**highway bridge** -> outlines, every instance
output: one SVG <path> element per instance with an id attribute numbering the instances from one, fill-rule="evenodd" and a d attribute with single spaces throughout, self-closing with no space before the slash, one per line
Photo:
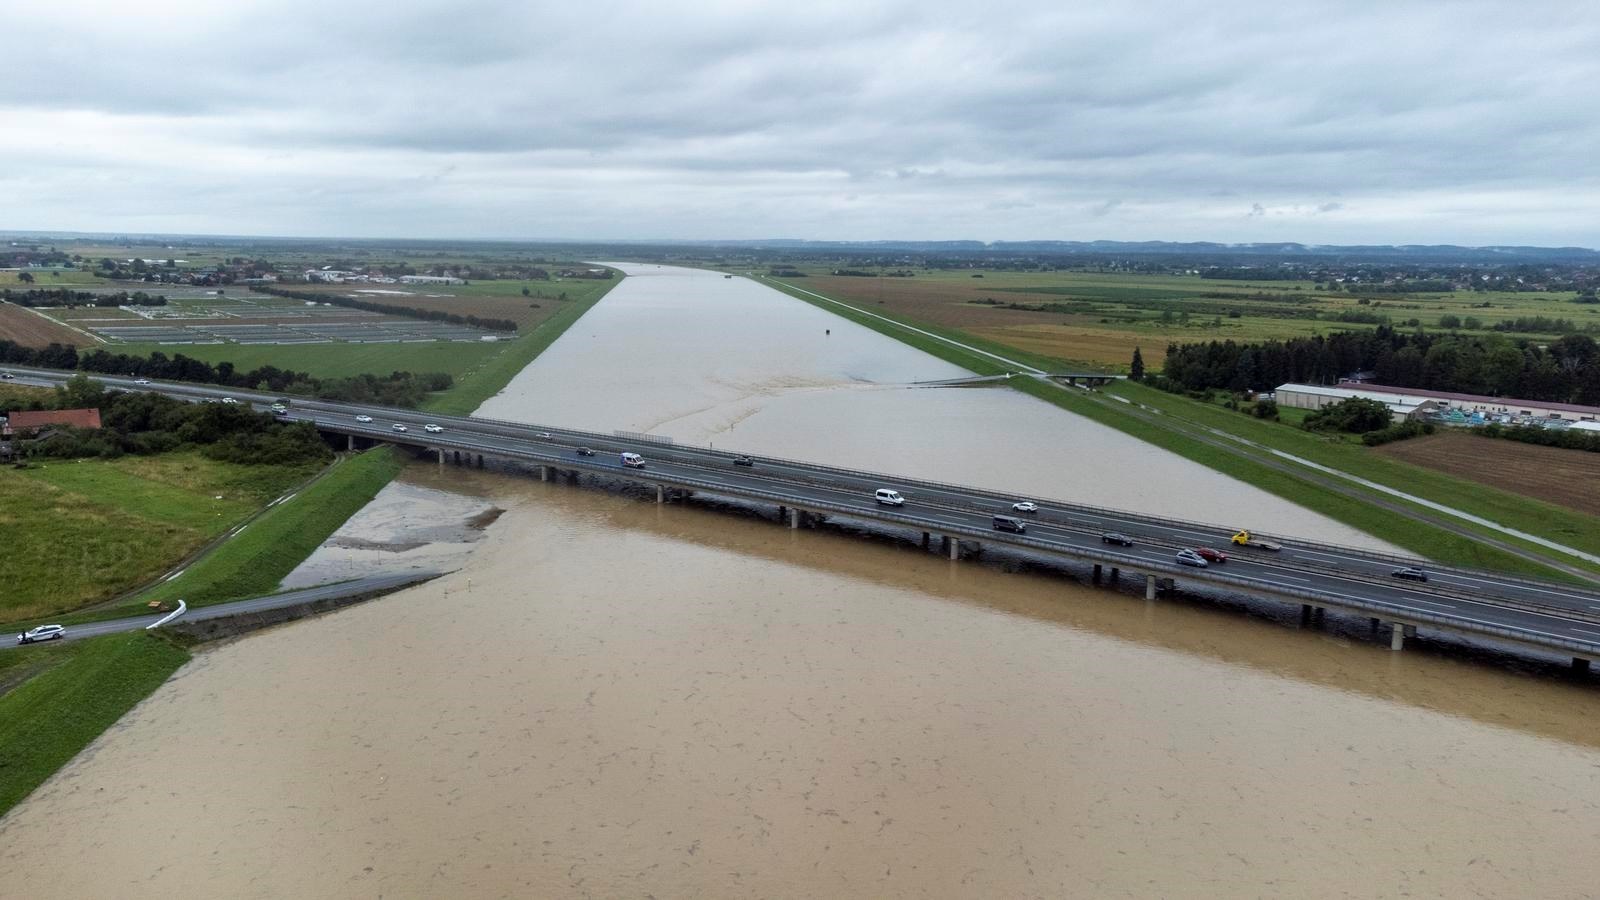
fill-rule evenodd
<path id="1" fill-rule="evenodd" d="M 1600 657 L 1600 593 L 1562 583 L 1428 563 L 1418 559 L 1279 536 L 1280 551 L 1227 545 L 1234 528 L 803 462 L 755 456 L 751 467 L 734 464 L 743 454 L 618 435 L 296 397 L 284 419 L 313 423 L 319 430 L 357 442 L 387 442 L 409 447 L 445 463 L 483 465 L 485 459 L 521 463 L 548 480 L 590 474 L 652 486 L 658 502 L 699 493 L 773 507 L 791 528 L 825 518 L 844 518 L 907 531 L 954 559 L 992 547 L 1090 567 L 1096 578 L 1143 578 L 1147 598 L 1179 582 L 1296 605 L 1309 617 L 1327 609 L 1363 618 L 1390 630 L 1391 647 L 1397 650 L 1420 629 L 1568 658 L 1581 670 Z M 109 388 L 152 391 L 195 402 L 230 397 L 263 410 L 278 397 L 249 391 L 96 375 Z M 1229 562 L 1198 569 L 1177 563 L 1176 550 L 1201 546 L 1226 549 Z M 74 373 L 11 367 L 20 383 L 59 384 Z M 993 530 L 992 515 L 1018 516 L 1028 523 L 1022 535 Z M 893 488 L 906 498 L 903 506 L 881 506 L 872 495 L 877 488 Z M 1400 567 L 1421 567 L 1430 575 L 1426 584 L 1399 580 L 1391 574 Z M 1011 505 L 1022 498 L 1037 502 L 1037 514 L 1014 514 Z M 1106 543 L 1102 537 L 1112 531 L 1132 537 L 1132 547 Z M 624 467 L 622 452 L 641 453 L 645 468 Z"/>

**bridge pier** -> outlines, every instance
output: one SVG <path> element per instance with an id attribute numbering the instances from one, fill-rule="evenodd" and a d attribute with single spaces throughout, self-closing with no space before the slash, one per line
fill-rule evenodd
<path id="1" fill-rule="evenodd" d="M 1113 566 L 1110 570 L 1110 581 L 1118 581 L 1120 577 L 1120 568 Z"/>
<path id="2" fill-rule="evenodd" d="M 539 477 L 541 482 L 549 482 L 549 467 L 541 464 L 538 468 L 539 470 Z"/>
<path id="3" fill-rule="evenodd" d="M 446 451 L 442 448 L 437 448 L 438 467 L 441 473 L 444 467 Z"/>
<path id="4" fill-rule="evenodd" d="M 484 468 L 484 458 L 482 454 L 477 454 L 476 466 L 479 470 Z"/>
<path id="5" fill-rule="evenodd" d="M 802 514 L 800 510 L 796 509 L 789 509 L 789 527 L 792 529 L 799 529 Z"/>
<path id="6" fill-rule="evenodd" d="M 1145 596 L 1146 601 L 1156 599 L 1156 576 L 1152 574 L 1146 575 Z"/>
<path id="7" fill-rule="evenodd" d="M 461 466 L 461 454 L 459 450 L 453 452 L 453 464 L 457 466 Z"/>
<path id="8" fill-rule="evenodd" d="M 1399 651 L 1403 649 L 1405 638 L 1405 627 L 1400 622 L 1391 623 L 1391 640 L 1390 645 L 1392 651 Z"/>
<path id="9" fill-rule="evenodd" d="M 656 500 L 657 504 L 661 504 L 665 502 L 665 490 L 664 486 L 658 485 L 656 487 Z"/>
<path id="10" fill-rule="evenodd" d="M 959 540 L 951 536 L 945 536 L 942 538 L 943 544 L 943 548 L 949 560 L 959 560 L 960 550 Z"/>
<path id="11" fill-rule="evenodd" d="M 1588 673 L 1591 668 L 1591 662 L 1588 658 L 1578 657 L 1574 657 L 1572 661 L 1572 669 L 1578 673 Z"/>
<path id="12" fill-rule="evenodd" d="M 927 550 L 930 546 L 931 536 L 929 532 L 923 531 L 921 534 L 921 545 L 922 549 Z"/>
<path id="13" fill-rule="evenodd" d="M 1092 571 L 1092 582 L 1095 584 L 1099 584 L 1102 577 L 1102 565 L 1098 563 L 1094 563 Z"/>

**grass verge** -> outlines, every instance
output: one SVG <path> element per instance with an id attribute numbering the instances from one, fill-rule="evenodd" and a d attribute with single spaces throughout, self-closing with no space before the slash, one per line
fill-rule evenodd
<path id="1" fill-rule="evenodd" d="M 177 576 L 137 595 L 120 613 L 130 615 L 140 611 L 150 600 L 175 602 L 180 596 L 191 606 L 204 606 L 246 597 L 274 593 L 279 582 L 357 511 L 367 504 L 401 469 L 403 464 L 393 448 L 379 447 L 341 463 L 287 501 L 280 503 Z"/>
<path id="2" fill-rule="evenodd" d="M 32 674 L 0 697 L 0 816 L 9 810 L 134 706 L 150 694 L 191 657 L 187 651 L 165 637 L 139 632 L 88 639 L 58 647 L 21 648 L 7 653 L 22 661 L 7 660 L 8 667 L 33 666 Z"/>
<path id="3" fill-rule="evenodd" d="M 1120 404 L 1099 401 L 1028 377 L 1008 381 L 1011 387 L 1233 477 L 1426 558 L 1445 563 L 1562 580 L 1573 579 L 1547 567 L 1461 535 L 1396 515 L 1385 509 L 1255 461 L 1247 453 L 1214 447 L 1115 407 Z M 767 281 L 788 294 L 978 374 L 1006 372 L 1007 366 L 989 357 L 945 342 L 939 336 L 1049 371 L 1060 361 L 1025 353 L 969 335 L 874 311 L 873 315 L 813 297 L 781 282 Z M 1392 486 L 1458 508 L 1460 496 L 1479 490 L 1481 486 L 1384 459 L 1380 465 L 1391 479 L 1399 468 L 1416 469 L 1422 490 L 1413 490 L 1410 481 Z M 1529 525 L 1528 516 L 1547 524 L 1542 503 L 1508 495 L 1498 503 L 1524 507 L 1517 520 Z M 1365 478 L 1363 468 L 1352 469 L 1349 456 L 1326 462 L 1310 454 L 1297 454 Z M 1218 426 L 1233 433 L 1232 426 L 1268 425 L 1227 410 L 1215 411 L 1238 421 Z M 1505 523 L 1534 534 L 1549 534 L 1549 526 L 1527 527 Z M 1119 384 L 1118 388 L 1157 394 L 1145 386 Z M 1162 394 L 1174 402 L 1203 406 L 1185 398 Z M 1347 446 L 1342 449 L 1360 454 L 1367 448 Z M 1492 513 L 1476 513 L 1500 522 Z M 1236 523 L 1260 528 L 1263 523 Z M 1215 425 L 1218 420 L 1211 416 L 1206 424 Z M 1569 536 L 1563 531 L 1552 540 Z M 1371 478 L 1382 484 L 1387 478 Z"/>
<path id="4" fill-rule="evenodd" d="M 591 283 L 593 290 L 581 297 L 566 301 L 566 305 L 526 334 L 520 336 L 503 352 L 461 376 L 449 390 L 429 398 L 423 405 L 425 410 L 453 415 L 468 415 L 485 401 L 499 392 L 520 372 L 552 344 L 623 279 L 619 277 L 608 281 Z"/>

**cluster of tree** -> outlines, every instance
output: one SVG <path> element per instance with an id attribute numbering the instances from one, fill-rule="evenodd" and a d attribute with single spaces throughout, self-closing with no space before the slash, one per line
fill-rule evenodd
<path id="1" fill-rule="evenodd" d="M 1430 293 L 1450 293 L 1456 286 L 1450 281 L 1435 279 L 1397 281 L 1384 283 L 1345 283 L 1343 289 L 1353 294 L 1389 294 Z"/>
<path id="2" fill-rule="evenodd" d="M 60 427 L 42 440 L 21 443 L 20 450 L 26 456 L 59 458 L 118 457 L 127 454 L 152 454 L 185 448 L 199 448 L 208 458 L 244 464 L 293 464 L 324 461 L 332 456 L 328 447 L 311 424 L 277 422 L 271 415 L 254 412 L 242 405 L 192 404 L 151 393 L 108 391 L 85 376 L 77 376 L 46 400 L 16 406 L 20 409 L 93 408 L 100 409 L 102 429 Z"/>
<path id="3" fill-rule="evenodd" d="M 1405 421 L 1363 434 L 1362 439 L 1363 444 L 1367 446 L 1375 446 L 1424 435 L 1433 434 L 1437 427 L 1431 423 L 1412 421 Z"/>
<path id="4" fill-rule="evenodd" d="M 264 366 L 248 371 L 237 370 L 229 361 L 214 365 L 179 354 L 169 357 L 158 351 L 146 357 L 96 350 L 80 355 L 74 347 L 54 343 L 42 349 L 24 347 L 8 340 L 0 340 L 0 363 L 211 384 L 279 393 L 307 395 L 330 400 L 352 401 L 411 408 L 416 407 L 429 393 L 446 389 L 454 382 L 450 374 L 394 372 L 384 376 L 365 374 L 342 378 L 316 378 L 306 373 Z"/>
<path id="5" fill-rule="evenodd" d="M 875 272 L 859 269 L 841 268 L 832 270 L 832 274 L 836 276 L 859 277 L 878 277 Z"/>
<path id="6" fill-rule="evenodd" d="M 1150 380 L 1159 386 L 1182 391 L 1228 390 L 1237 392 L 1270 390 L 1286 382 L 1329 384 L 1356 372 L 1372 372 L 1374 381 L 1386 385 L 1561 402 L 1600 404 L 1600 346 L 1588 335 L 1570 334 L 1548 343 L 1490 334 L 1476 335 L 1399 332 L 1385 325 L 1372 330 L 1256 343 L 1221 341 L 1169 345 L 1161 377 Z"/>
<path id="7" fill-rule="evenodd" d="M 1553 318 L 1542 316 L 1521 316 L 1516 318 L 1504 320 L 1490 326 L 1493 331 L 1550 334 L 1570 334 L 1580 330 L 1573 320 L 1562 318 Z"/>
<path id="8" fill-rule="evenodd" d="M 334 304 L 343 307 L 428 321 L 438 321 L 490 330 L 515 332 L 518 327 L 512 320 L 483 318 L 473 315 L 462 315 L 439 310 L 431 310 L 360 300 L 331 293 L 312 292 L 258 285 L 251 285 L 252 291 L 305 301 Z"/>
<path id="9" fill-rule="evenodd" d="M 114 307 L 126 305 L 163 306 L 167 304 L 167 298 L 162 295 L 151 295 L 141 291 L 130 294 L 126 291 L 104 294 L 57 289 L 40 288 L 17 291 L 0 288 L 0 299 L 25 307 L 62 307 L 81 306 Z"/>
<path id="10" fill-rule="evenodd" d="M 1327 405 L 1307 415 L 1302 424 L 1303 429 L 1314 431 L 1335 431 L 1356 434 L 1362 434 L 1384 428 L 1391 423 L 1391 415 L 1387 406 L 1379 401 L 1360 398 L 1349 398 L 1337 403 Z"/>
<path id="11" fill-rule="evenodd" d="M 1533 444 L 1594 452 L 1600 452 L 1600 433 L 1570 429 L 1558 430 L 1532 426 L 1503 426 L 1496 423 L 1472 429 L 1477 433 L 1487 437 L 1507 439 Z"/>
<path id="12" fill-rule="evenodd" d="M 807 277 L 805 273 L 796 268 L 785 266 L 774 266 L 769 269 L 768 274 L 771 277 L 795 278 L 802 277 Z"/>

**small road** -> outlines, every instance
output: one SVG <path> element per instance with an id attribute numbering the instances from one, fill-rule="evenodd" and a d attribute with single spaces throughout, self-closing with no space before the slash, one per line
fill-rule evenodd
<path id="1" fill-rule="evenodd" d="M 370 577 L 192 609 L 175 623 L 201 621 L 280 608 L 313 601 L 343 598 L 356 595 L 400 588 L 432 579 L 443 573 L 431 571 L 423 571 Z M 161 619 L 165 612 L 68 626 L 66 640 L 74 640 L 142 629 Z M 17 647 L 15 636 L 0 644 L 0 649 Z"/>

